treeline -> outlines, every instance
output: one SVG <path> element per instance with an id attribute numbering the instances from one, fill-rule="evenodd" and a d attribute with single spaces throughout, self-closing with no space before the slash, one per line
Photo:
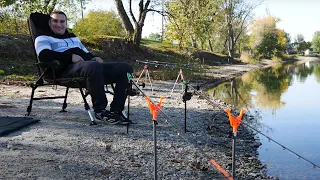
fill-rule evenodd
<path id="1" fill-rule="evenodd" d="M 92 1 L 86 0 L 41 0 L 37 1 L 33 0 L 2 0 L 0 3 L 0 33 L 27 33 L 26 19 L 30 13 L 36 11 L 45 13 L 49 13 L 55 9 L 64 10 L 68 15 L 68 22 L 73 25 L 72 31 L 78 35 L 89 39 L 101 35 L 123 37 L 139 47 L 144 24 L 147 14 L 151 12 L 158 13 L 165 17 L 165 22 L 164 31 L 160 34 L 151 34 L 149 38 L 167 43 L 171 43 L 178 44 L 179 48 L 191 47 L 212 52 L 226 54 L 231 58 L 238 57 L 242 54 L 247 54 L 248 59 L 276 58 L 282 58 L 284 53 L 291 49 L 295 49 L 299 54 L 312 47 L 314 51 L 320 51 L 320 31 L 315 32 L 312 42 L 306 42 L 301 34 L 298 35 L 292 39 L 288 33 L 281 29 L 277 29 L 277 24 L 280 20 L 276 17 L 268 15 L 259 19 L 254 19 L 253 15 L 253 11 L 260 3 L 253 4 L 248 0 L 220 0 L 216 1 L 208 0 L 178 0 L 130 1 L 129 8 L 124 8 L 122 0 L 114 0 L 117 11 L 91 11 L 83 16 L 83 11 L 88 3 L 92 3 Z"/>

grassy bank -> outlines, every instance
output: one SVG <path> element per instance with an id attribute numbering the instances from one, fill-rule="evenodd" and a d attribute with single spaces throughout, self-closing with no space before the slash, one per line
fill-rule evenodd
<path id="1" fill-rule="evenodd" d="M 175 78 L 179 69 L 183 69 L 184 73 L 196 78 L 201 78 L 198 74 L 210 65 L 220 64 L 226 61 L 225 57 L 216 55 L 212 53 L 197 50 L 189 48 L 181 49 L 174 45 L 166 44 L 157 41 L 147 40 L 142 40 L 141 46 L 138 50 L 127 44 L 123 40 L 116 37 L 101 36 L 93 39 L 82 39 L 85 46 L 93 53 L 101 57 L 106 61 L 117 61 L 128 62 L 134 67 L 136 75 L 140 74 L 144 65 L 148 65 L 152 72 L 151 74 L 152 78 L 165 80 Z M 16 81 L 33 81 L 37 76 L 37 70 L 34 65 L 35 61 L 35 55 L 33 51 L 32 44 L 28 35 L 0 34 L 0 78 L 1 82 Z M 149 61 L 148 64 L 144 62 Z"/>
<path id="2" fill-rule="evenodd" d="M 140 74 L 144 66 L 148 65 L 151 72 L 150 74 L 153 79 L 158 79 L 162 80 L 175 79 L 180 69 L 182 69 L 185 75 L 193 79 L 205 79 L 203 72 L 214 66 L 223 64 L 227 62 L 227 57 L 223 55 L 218 55 L 213 53 L 192 48 L 187 48 L 179 49 L 177 45 L 162 43 L 158 41 L 148 40 L 142 39 L 141 46 L 138 50 L 117 37 L 103 36 L 88 39 L 81 38 L 85 46 L 94 54 L 101 57 L 106 61 L 111 61 L 128 62 L 134 67 L 136 76 Z M 11 83 L 19 81 L 27 82 L 35 80 L 37 76 L 37 68 L 33 65 L 36 61 L 32 45 L 28 35 L 0 34 L 0 82 L 5 83 Z M 237 60 L 232 60 L 233 64 L 242 63 Z"/>

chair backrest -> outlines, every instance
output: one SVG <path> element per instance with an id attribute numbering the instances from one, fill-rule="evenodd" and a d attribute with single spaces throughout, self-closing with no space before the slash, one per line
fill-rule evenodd
<path id="1" fill-rule="evenodd" d="M 33 40 L 34 41 L 37 36 L 38 33 L 42 32 L 46 32 L 50 31 L 50 26 L 49 28 L 48 22 L 50 18 L 50 16 L 49 15 L 36 12 L 35 13 L 31 13 L 28 19 L 28 25 L 30 34 Z"/>
<path id="2" fill-rule="evenodd" d="M 36 12 L 35 13 L 31 13 L 27 21 L 30 37 L 33 47 L 34 53 L 36 57 L 35 60 L 37 64 L 39 61 L 39 60 L 36 53 L 34 43 L 37 36 L 40 32 L 45 32 L 50 31 L 50 26 L 49 28 L 48 22 L 50 18 L 50 16 L 48 15 Z M 38 65 L 37 68 L 39 77 L 42 73 L 42 67 L 41 69 Z"/>

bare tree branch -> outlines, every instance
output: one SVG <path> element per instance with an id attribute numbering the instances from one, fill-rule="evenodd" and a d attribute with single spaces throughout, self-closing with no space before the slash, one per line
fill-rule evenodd
<path id="1" fill-rule="evenodd" d="M 137 22 L 133 13 L 132 8 L 132 0 L 129 0 L 129 12 L 134 23 L 138 23 Z"/>

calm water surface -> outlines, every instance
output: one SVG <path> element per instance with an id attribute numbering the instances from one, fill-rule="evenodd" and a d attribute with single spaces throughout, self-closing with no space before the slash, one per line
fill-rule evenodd
<path id="1" fill-rule="evenodd" d="M 234 105 L 239 109 L 241 108 L 246 109 L 258 119 L 257 126 L 262 132 L 281 144 L 320 166 L 320 69 L 320 62 L 313 61 L 303 64 L 287 64 L 248 73 L 239 78 L 235 79 L 234 83 L 229 82 L 222 84 L 208 92 L 217 98 Z M 320 180 L 320 168 L 315 168 L 310 164 L 298 158 L 293 154 L 276 144 L 260 135 L 259 138 L 263 145 L 259 149 L 259 157 L 262 162 L 267 165 L 268 175 L 272 175 L 287 180 L 300 180 L 304 179 L 311 180 Z"/>

